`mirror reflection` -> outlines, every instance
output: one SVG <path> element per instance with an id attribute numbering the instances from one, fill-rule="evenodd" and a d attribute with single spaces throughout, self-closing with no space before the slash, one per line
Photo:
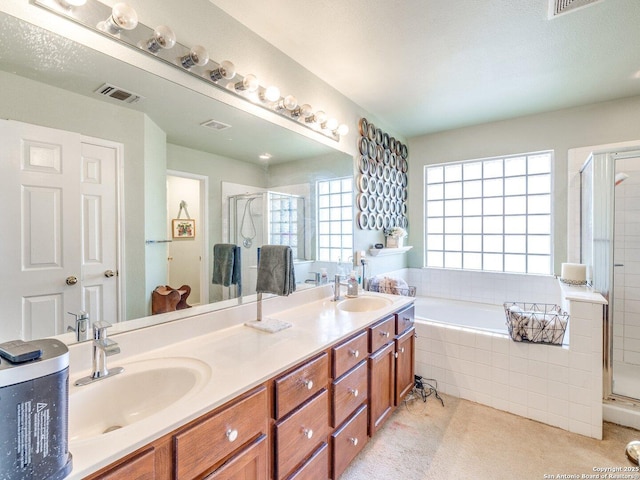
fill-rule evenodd
<path id="1" fill-rule="evenodd" d="M 0 197 L 4 205 L 15 206 L 2 212 L 6 224 L 18 225 L 11 240 L 3 243 L 7 266 L 2 273 L 2 284 L 15 286 L 0 297 L 6 319 L 0 327 L 0 341 L 54 335 L 76 327 L 74 316 L 86 309 L 91 321 L 122 322 L 150 315 L 155 287 L 168 285 L 184 293 L 183 285 L 188 286 L 187 308 L 130 325 L 144 325 L 253 299 L 258 246 L 266 243 L 287 244 L 294 248 L 297 280 L 301 289 L 319 268 L 344 269 L 353 249 L 351 203 L 352 158 L 330 147 L 233 107 L 2 13 L 0 27 L 5 34 L 0 38 L 0 108 L 4 148 L 2 153 L 3 181 Z M 214 282 L 214 245 L 233 244 L 241 249 L 242 281 L 228 286 Z M 140 98 L 128 104 L 126 92 Z M 105 90 L 120 92 L 113 97 L 103 95 Z M 270 160 L 258 158 L 268 152 Z"/>

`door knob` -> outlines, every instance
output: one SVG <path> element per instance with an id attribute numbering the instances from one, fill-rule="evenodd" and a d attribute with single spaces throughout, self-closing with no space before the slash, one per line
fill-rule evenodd
<path id="1" fill-rule="evenodd" d="M 115 274 L 116 273 L 112 270 L 109 269 L 104 272 L 105 277 L 110 278 L 114 276 Z"/>
<path id="2" fill-rule="evenodd" d="M 76 276 L 70 276 L 66 278 L 65 283 L 70 286 L 77 284 L 78 280 Z"/>

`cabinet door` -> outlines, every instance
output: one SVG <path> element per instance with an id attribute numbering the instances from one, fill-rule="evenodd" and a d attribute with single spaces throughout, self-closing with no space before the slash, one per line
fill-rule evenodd
<path id="1" fill-rule="evenodd" d="M 400 404 L 405 395 L 409 393 L 413 387 L 414 383 L 414 356 L 415 334 L 415 329 L 412 328 L 396 339 L 396 351 L 395 355 L 396 359 L 395 401 L 396 406 Z"/>
<path id="2" fill-rule="evenodd" d="M 92 478 L 96 480 L 116 480 L 120 479 L 141 480 L 152 480 L 156 479 L 155 462 L 155 449 L 151 447 L 141 451 L 140 453 L 116 466 L 108 470 L 102 474 Z"/>
<path id="3" fill-rule="evenodd" d="M 381 426 L 388 416 L 392 413 L 394 405 L 395 381 L 395 372 L 394 343 L 390 343 L 373 354 L 369 358 L 369 425 L 369 436 L 373 436 Z"/>
<path id="4" fill-rule="evenodd" d="M 224 464 L 220 469 L 205 478 L 205 480 L 268 480 L 268 457 L 266 435 L 261 435 L 257 440 L 237 454 L 235 458 L 229 462 Z"/>

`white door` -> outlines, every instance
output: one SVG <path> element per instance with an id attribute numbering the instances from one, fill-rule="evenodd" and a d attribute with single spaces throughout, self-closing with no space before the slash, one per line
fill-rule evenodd
<path id="1" fill-rule="evenodd" d="M 117 322 L 117 277 L 104 277 L 105 269 L 117 270 L 117 239 L 116 152 L 111 149 L 83 143 L 79 134 L 0 119 L 0 215 L 4 228 L 1 247 L 3 266 L 0 270 L 0 307 L 3 313 L 0 319 L 0 340 L 37 338 L 62 333 L 74 322 L 67 312 L 89 311 L 91 321 L 104 319 Z"/>

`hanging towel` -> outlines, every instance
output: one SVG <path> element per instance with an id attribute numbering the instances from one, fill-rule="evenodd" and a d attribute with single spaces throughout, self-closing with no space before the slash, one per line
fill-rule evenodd
<path id="1" fill-rule="evenodd" d="M 236 285 L 240 285 L 241 281 L 241 248 L 233 244 L 215 244 L 213 249 L 214 257 L 212 283 L 225 286 Z"/>
<path id="2" fill-rule="evenodd" d="M 270 293 L 282 296 L 286 296 L 294 292 L 296 288 L 292 249 L 288 246 L 276 245 L 263 245 L 261 248 L 260 258 L 258 266 L 256 288 L 257 293 Z"/>

